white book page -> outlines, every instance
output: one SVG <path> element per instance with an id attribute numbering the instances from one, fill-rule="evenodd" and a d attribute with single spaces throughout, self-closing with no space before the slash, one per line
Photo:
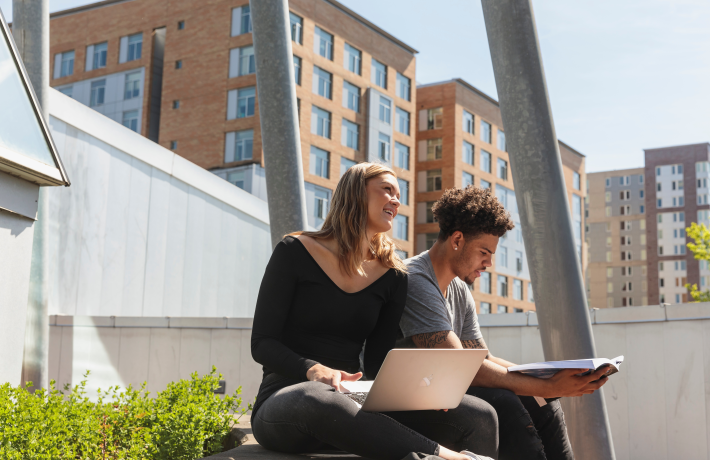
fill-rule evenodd
<path id="1" fill-rule="evenodd" d="M 375 381 L 341 381 L 341 386 L 345 390 L 344 393 L 361 393 L 359 392 L 367 393 L 369 392 L 374 382 Z"/>

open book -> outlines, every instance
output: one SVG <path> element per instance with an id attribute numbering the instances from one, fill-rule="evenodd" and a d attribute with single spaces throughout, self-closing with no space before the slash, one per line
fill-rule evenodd
<path id="1" fill-rule="evenodd" d="M 602 358 L 543 362 L 513 366 L 508 368 L 508 372 L 518 372 L 539 378 L 546 379 L 551 377 L 561 370 L 566 369 L 594 369 L 581 374 L 586 375 L 604 366 L 608 366 L 609 370 L 606 375 L 611 375 L 619 371 L 620 366 L 624 359 L 623 355 L 610 360 Z"/>

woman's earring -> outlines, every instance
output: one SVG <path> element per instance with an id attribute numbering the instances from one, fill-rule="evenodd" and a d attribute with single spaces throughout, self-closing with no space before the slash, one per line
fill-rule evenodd
<path id="1" fill-rule="evenodd" d="M 457 250 L 459 248 L 456 247 L 453 249 Z"/>

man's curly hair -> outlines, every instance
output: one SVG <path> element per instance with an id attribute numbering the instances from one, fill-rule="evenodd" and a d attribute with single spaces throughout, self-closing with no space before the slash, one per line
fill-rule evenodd
<path id="1" fill-rule="evenodd" d="M 508 231 L 514 229 L 514 225 L 509 214 L 497 198 L 491 193 L 490 189 L 484 189 L 470 185 L 464 189 L 454 188 L 446 190 L 438 201 L 432 206 L 432 211 L 440 226 L 439 240 L 444 241 L 456 231 L 461 231 L 466 238 L 474 238 L 483 234 L 490 234 L 501 237 Z"/>

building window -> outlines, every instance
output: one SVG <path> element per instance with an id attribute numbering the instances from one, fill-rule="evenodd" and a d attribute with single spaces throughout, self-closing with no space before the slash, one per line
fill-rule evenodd
<path id="1" fill-rule="evenodd" d="M 227 181 L 241 189 L 245 190 L 245 182 L 246 184 L 245 175 L 245 171 L 241 170 L 227 174 Z"/>
<path id="2" fill-rule="evenodd" d="M 342 145 L 358 151 L 359 145 L 359 125 L 348 120 L 344 118 L 342 120 L 341 141 Z"/>
<path id="3" fill-rule="evenodd" d="M 175 150 L 177 149 L 178 142 L 175 140 L 171 141 L 170 142 L 170 149 L 174 151 Z"/>
<path id="4" fill-rule="evenodd" d="M 357 164 L 355 161 L 348 159 L 344 157 L 341 157 L 340 177 L 342 177 L 349 168 Z"/>
<path id="5" fill-rule="evenodd" d="M 92 81 L 91 83 L 90 102 L 89 106 L 94 107 L 99 106 L 104 104 L 106 84 L 105 78 L 100 80 Z"/>
<path id="6" fill-rule="evenodd" d="M 443 152 L 443 138 L 438 138 L 436 139 L 429 139 L 426 141 L 427 149 L 427 161 L 441 159 Z"/>
<path id="7" fill-rule="evenodd" d="M 362 52 L 345 42 L 344 49 L 344 67 L 350 71 L 358 75 L 361 75 L 361 62 Z"/>
<path id="8" fill-rule="evenodd" d="M 311 145 L 310 151 L 309 172 L 314 175 L 325 178 L 329 178 L 329 152 L 321 149 Z"/>
<path id="9" fill-rule="evenodd" d="M 574 189 L 579 190 L 581 190 L 581 185 L 580 180 L 581 182 L 580 174 L 577 172 L 573 172 L 573 185 Z"/>
<path id="10" fill-rule="evenodd" d="M 177 29 L 179 30 L 183 30 L 185 27 L 185 21 L 178 21 L 177 25 Z"/>
<path id="11" fill-rule="evenodd" d="M 441 129 L 443 125 L 443 108 L 435 108 L 431 109 L 428 109 L 427 113 L 428 121 L 427 126 L 427 130 L 437 129 Z"/>
<path id="12" fill-rule="evenodd" d="M 490 144 L 491 142 L 491 126 L 488 122 L 481 120 L 481 139 L 486 142 Z"/>
<path id="13" fill-rule="evenodd" d="M 469 143 L 470 142 L 463 141 L 463 159 L 464 163 L 466 163 L 470 165 L 474 165 L 474 148 L 473 144 Z"/>
<path id="14" fill-rule="evenodd" d="M 397 255 L 401 260 L 406 260 L 404 259 L 408 258 L 408 253 L 405 251 L 399 249 L 395 249 L 395 252 Z"/>
<path id="15" fill-rule="evenodd" d="M 508 162 L 502 159 L 498 159 L 497 162 L 497 174 L 498 178 L 505 180 L 509 179 L 508 178 Z"/>
<path id="16" fill-rule="evenodd" d="M 504 131 L 500 130 L 498 130 L 497 141 L 497 146 L 499 150 L 503 151 L 507 151 L 506 148 L 506 140 Z"/>
<path id="17" fill-rule="evenodd" d="M 372 58 L 372 82 L 378 86 L 387 89 L 387 67 L 382 63 Z"/>
<path id="18" fill-rule="evenodd" d="M 433 206 L 435 203 L 434 201 L 430 201 L 425 203 L 426 212 L 425 221 L 427 223 L 432 223 L 436 222 L 433 212 Z"/>
<path id="19" fill-rule="evenodd" d="M 232 13 L 231 35 L 236 36 L 252 32 L 252 26 L 250 10 L 250 6 L 248 4 L 241 7 L 233 8 Z"/>
<path id="20" fill-rule="evenodd" d="M 408 217 L 400 214 L 398 214 L 394 220 L 394 237 L 399 240 L 408 241 Z"/>
<path id="21" fill-rule="evenodd" d="M 503 314 L 508 313 L 508 308 L 507 306 L 499 305 L 497 307 L 497 313 L 499 314 Z"/>
<path id="22" fill-rule="evenodd" d="M 463 131 L 471 134 L 474 134 L 474 118 L 473 114 L 469 113 L 468 111 L 464 110 L 463 113 Z"/>
<path id="23" fill-rule="evenodd" d="M 490 314 L 491 312 L 491 304 L 487 302 L 480 302 L 479 305 L 479 314 Z"/>
<path id="24" fill-rule="evenodd" d="M 442 189 L 442 173 L 440 168 L 435 170 L 428 170 L 426 173 L 426 178 L 427 182 L 426 183 L 427 187 L 426 189 L 428 192 L 433 191 L 438 191 Z"/>
<path id="25" fill-rule="evenodd" d="M 387 124 L 391 124 L 391 101 L 388 99 L 380 96 L 379 101 L 379 120 Z"/>
<path id="26" fill-rule="evenodd" d="M 302 60 L 300 57 L 293 55 L 293 56 L 294 78 L 297 85 L 301 85 L 301 74 Z"/>
<path id="27" fill-rule="evenodd" d="M 331 135 L 331 113 L 315 106 L 312 106 L 312 121 L 311 132 L 325 138 L 330 139 Z"/>
<path id="28" fill-rule="evenodd" d="M 496 255 L 496 262 L 497 266 L 507 268 L 508 266 L 508 254 L 507 247 L 503 246 L 499 246 L 498 251 Z"/>
<path id="29" fill-rule="evenodd" d="M 237 161 L 252 159 L 253 153 L 253 147 L 254 129 L 232 132 L 226 133 L 225 146 L 225 163 L 229 163 Z"/>
<path id="30" fill-rule="evenodd" d="M 59 88 L 55 88 L 63 94 L 71 98 L 73 94 L 73 85 L 70 85 L 68 86 L 63 87 Z"/>
<path id="31" fill-rule="evenodd" d="M 516 251 L 515 254 L 515 268 L 518 273 L 522 272 L 523 270 L 523 253 L 520 251 Z"/>
<path id="32" fill-rule="evenodd" d="M 291 35 L 292 41 L 302 45 L 302 33 L 303 19 L 291 12 L 289 12 L 290 19 Z"/>
<path id="33" fill-rule="evenodd" d="M 508 297 L 508 280 L 507 276 L 498 275 L 497 278 L 498 292 L 498 296 L 503 297 Z"/>
<path id="34" fill-rule="evenodd" d="M 326 58 L 326 59 L 333 60 L 333 35 L 326 32 L 317 26 L 316 25 L 314 36 L 314 52 L 319 55 Z"/>
<path id="35" fill-rule="evenodd" d="M 73 50 L 58 54 L 55 60 L 55 78 L 59 78 L 71 75 L 73 74 L 75 52 Z"/>
<path id="36" fill-rule="evenodd" d="M 175 69 L 181 69 L 182 67 L 182 60 L 176 60 L 175 63 Z"/>
<path id="37" fill-rule="evenodd" d="M 491 277 L 491 273 L 485 271 L 481 273 L 480 280 L 479 284 L 481 292 L 487 294 L 491 294 L 492 292 Z"/>
<path id="38" fill-rule="evenodd" d="M 411 80 L 398 72 L 397 72 L 396 76 L 397 82 L 397 95 L 398 97 L 407 101 L 411 101 Z"/>
<path id="39" fill-rule="evenodd" d="M 313 77 L 313 87 L 312 92 L 328 99 L 332 99 L 332 74 L 322 69 L 317 66 L 314 66 Z"/>
<path id="40" fill-rule="evenodd" d="M 250 11 L 250 6 L 246 5 L 241 7 L 241 33 L 243 34 L 252 32 L 252 25 Z"/>
<path id="41" fill-rule="evenodd" d="M 481 168 L 484 172 L 491 173 L 492 171 L 492 155 L 484 150 L 481 150 Z"/>
<path id="42" fill-rule="evenodd" d="M 138 110 L 127 111 L 123 112 L 122 121 L 122 125 L 136 132 L 139 132 L 138 125 Z"/>
<path id="43" fill-rule="evenodd" d="M 124 100 L 136 98 L 140 96 L 141 71 L 136 72 L 132 72 L 125 75 L 124 90 Z"/>
<path id="44" fill-rule="evenodd" d="M 314 222 L 316 227 L 319 228 L 321 227 L 328 213 L 329 209 L 329 200 L 330 196 L 327 190 L 323 189 L 317 186 L 314 191 Z"/>
<path id="45" fill-rule="evenodd" d="M 403 179 L 399 178 L 397 179 L 400 190 L 400 196 L 399 200 L 402 205 L 409 205 L 409 182 Z"/>
<path id="46" fill-rule="evenodd" d="M 395 151 L 394 166 L 407 170 L 409 170 L 409 161 L 410 151 L 409 147 L 398 142 L 395 142 Z"/>
<path id="47" fill-rule="evenodd" d="M 390 162 L 390 155 L 391 147 L 390 136 L 379 132 L 378 149 L 380 159 L 386 162 Z"/>
<path id="48" fill-rule="evenodd" d="M 86 71 L 102 68 L 106 67 L 107 59 L 107 42 L 97 44 L 88 46 L 86 54 Z"/>
<path id="49" fill-rule="evenodd" d="M 247 75 L 256 73 L 255 64 L 254 46 L 244 46 L 246 47 L 236 48 L 230 50 L 230 55 L 229 78 Z M 179 68 L 176 64 L 176 68 Z"/>
<path id="50" fill-rule="evenodd" d="M 256 91 L 254 87 L 250 87 L 246 88 L 242 88 L 228 91 L 228 119 L 242 118 L 252 116 L 254 116 L 255 110 L 255 105 Z"/>
<path id="51" fill-rule="evenodd" d="M 480 188 L 485 189 L 490 189 L 491 187 L 491 183 L 485 180 L 481 179 L 480 182 Z"/>
<path id="52" fill-rule="evenodd" d="M 179 109 L 180 105 L 180 101 L 178 100 L 174 100 L 172 104 L 172 108 L 175 109 Z"/>
<path id="53" fill-rule="evenodd" d="M 516 300 L 523 300 L 523 284 L 522 280 L 517 279 L 513 279 L 513 298 Z"/>
<path id="54" fill-rule="evenodd" d="M 396 106 L 396 127 L 397 131 L 406 135 L 410 135 L 410 113 Z"/>
<path id="55" fill-rule="evenodd" d="M 471 174 L 466 172 L 462 172 L 462 188 L 466 188 L 470 185 L 474 185 L 474 176 Z"/>
<path id="56" fill-rule="evenodd" d="M 359 112 L 360 96 L 360 88 L 344 80 L 343 85 L 343 106 L 347 108 L 356 112 Z"/>
<path id="57" fill-rule="evenodd" d="M 125 62 L 141 59 L 142 55 L 142 33 L 132 35 L 128 36 L 126 42 L 127 49 Z"/>

